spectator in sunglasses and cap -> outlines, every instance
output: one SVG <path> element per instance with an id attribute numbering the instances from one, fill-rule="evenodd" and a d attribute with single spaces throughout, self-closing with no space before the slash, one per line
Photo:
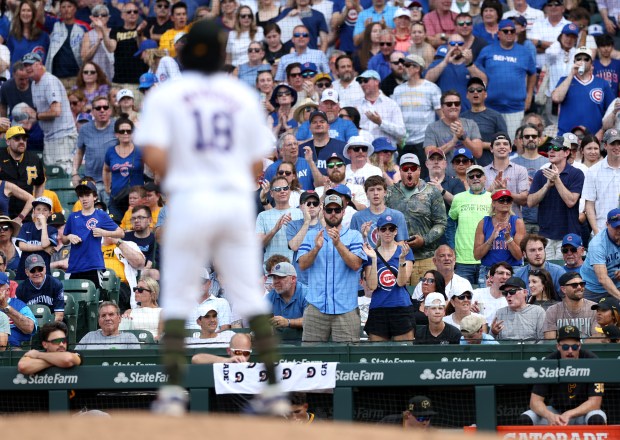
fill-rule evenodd
<path id="1" fill-rule="evenodd" d="M 491 334 L 499 340 L 510 340 L 536 342 L 541 341 L 544 337 L 543 328 L 545 317 L 545 312 L 543 308 L 538 305 L 527 304 L 527 299 L 528 293 L 525 282 L 520 278 L 513 276 L 506 281 L 499 289 L 506 298 L 508 305 L 497 310 L 496 315 L 491 325 Z"/>
<path id="2" fill-rule="evenodd" d="M 63 284 L 58 279 L 54 278 L 47 273 L 46 263 L 40 255 L 36 254 L 29 254 L 25 260 L 25 269 L 28 280 L 21 283 L 16 290 L 16 297 L 28 305 L 42 305 L 48 307 L 51 313 L 53 313 L 56 321 L 62 321 L 64 317 L 64 309 L 65 305 Z"/>

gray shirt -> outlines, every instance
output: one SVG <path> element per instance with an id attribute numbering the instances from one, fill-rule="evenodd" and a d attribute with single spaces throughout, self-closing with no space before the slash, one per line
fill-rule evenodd
<path id="1" fill-rule="evenodd" d="M 8 317 L 5 313 L 0 313 L 0 333 L 4 333 L 9 335 L 11 334 L 9 318 Z"/>
<path id="2" fill-rule="evenodd" d="M 512 163 L 509 163 L 508 167 L 502 172 L 502 176 L 506 181 L 506 187 L 513 195 L 529 190 L 530 184 L 526 168 L 520 165 Z M 494 166 L 493 161 L 490 164 L 484 167 L 486 178 L 486 186 L 488 190 L 490 188 L 499 172 Z M 522 217 L 522 213 L 521 206 L 513 202 L 512 209 L 515 215 Z"/>
<path id="3" fill-rule="evenodd" d="M 135 335 L 131 333 L 121 333 L 117 335 L 109 336 L 104 336 L 100 328 L 99 330 L 89 332 L 81 339 L 75 349 L 76 351 L 94 349 L 92 350 L 113 349 L 140 349 L 141 347 L 139 341 Z"/>
<path id="4" fill-rule="evenodd" d="M 454 136 L 449 127 L 443 120 L 438 120 L 428 125 L 425 134 L 423 148 L 430 146 L 440 147 L 450 141 Z M 481 139 L 480 131 L 477 125 L 472 119 L 460 118 L 466 137 L 468 137 L 472 140 Z M 446 156 L 448 163 L 450 163 L 454 154 L 454 150 L 466 146 L 458 140 L 453 150 L 449 152 Z"/>
<path id="5" fill-rule="evenodd" d="M 77 132 L 71 111 L 66 91 L 59 79 L 47 71 L 42 77 L 39 82 L 33 81 L 31 85 L 33 102 L 36 111 L 40 113 L 48 111 L 54 102 L 59 102 L 61 106 L 61 112 L 59 116 L 51 120 L 40 120 L 39 123 L 44 133 L 44 140 L 50 140 L 61 139 L 67 136 L 77 136 Z"/>
<path id="6" fill-rule="evenodd" d="M 496 314 L 496 319 L 503 322 L 504 328 L 497 336 L 497 340 L 542 340 L 544 337 L 543 329 L 545 317 L 545 312 L 543 308 L 537 305 L 527 305 L 525 308 L 517 312 L 513 311 L 508 307 L 504 307 L 498 310 Z"/>
<path id="7" fill-rule="evenodd" d="M 512 163 L 525 167 L 529 178 L 528 181 L 533 178 L 536 172 L 544 165 L 548 163 L 548 159 L 543 156 L 540 156 L 535 159 L 528 159 L 522 156 L 519 156 L 511 160 Z M 524 222 L 530 224 L 537 224 L 538 220 L 538 207 L 530 208 L 524 205 L 521 210 Z"/>
<path id="8" fill-rule="evenodd" d="M 596 310 L 592 310 L 591 306 L 597 303 L 584 299 L 581 308 L 576 312 L 569 312 L 563 301 L 553 305 L 547 309 L 546 314 L 543 331 L 557 331 L 557 329 L 567 325 L 571 325 L 575 327 L 579 328 L 582 338 L 591 337 L 595 332 L 595 327 L 597 326 L 596 315 Z"/>
<path id="9" fill-rule="evenodd" d="M 85 164 L 85 175 L 93 177 L 98 182 L 102 182 L 102 172 L 106 151 L 111 147 L 119 143 L 114 132 L 114 120 L 111 120 L 108 126 L 103 129 L 97 129 L 93 120 L 82 126 L 78 136 L 77 148 L 83 151 L 86 159 Z"/>

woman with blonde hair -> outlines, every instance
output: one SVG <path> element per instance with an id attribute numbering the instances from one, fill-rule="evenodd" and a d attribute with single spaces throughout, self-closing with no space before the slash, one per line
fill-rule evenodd
<path id="1" fill-rule="evenodd" d="M 159 325 L 161 309 L 158 304 L 158 299 L 160 290 L 159 283 L 154 279 L 143 275 L 138 282 L 136 287 L 133 288 L 130 299 L 131 308 L 125 311 L 122 318 L 119 330 L 145 330 L 151 332 L 155 340 L 159 339 Z"/>
<path id="2" fill-rule="evenodd" d="M 178 63 L 173 58 L 169 56 L 167 50 L 156 48 L 144 50 L 140 55 L 142 61 L 149 66 L 149 72 L 155 74 L 160 84 L 161 83 L 174 78 L 180 76 L 180 71 Z"/>
<path id="3" fill-rule="evenodd" d="M 233 29 L 228 36 L 228 41 L 226 49 L 226 64 L 231 64 L 236 67 L 240 65 L 248 62 L 248 47 L 252 41 L 261 41 L 264 39 L 263 28 L 256 26 L 255 17 L 250 7 L 244 5 L 239 7 L 236 13 L 236 21 Z"/>

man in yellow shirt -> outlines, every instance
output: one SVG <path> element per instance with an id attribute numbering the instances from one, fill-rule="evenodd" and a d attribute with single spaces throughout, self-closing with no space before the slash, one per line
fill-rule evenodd
<path id="1" fill-rule="evenodd" d="M 167 30 L 161 37 L 159 44 L 159 49 L 167 49 L 170 56 L 174 58 L 176 55 L 174 44 L 174 39 L 177 34 L 181 32 L 187 33 L 189 31 L 189 27 L 187 24 L 187 6 L 183 1 L 175 3 L 172 7 L 172 13 L 170 18 L 174 25 L 172 29 Z"/>

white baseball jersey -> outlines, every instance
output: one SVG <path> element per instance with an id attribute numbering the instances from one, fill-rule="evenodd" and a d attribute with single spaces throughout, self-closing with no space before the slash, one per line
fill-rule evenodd
<path id="1" fill-rule="evenodd" d="M 196 72 L 186 72 L 181 78 L 167 82 L 149 93 L 145 100 L 140 122 L 133 139 L 137 145 L 147 145 L 168 150 L 168 168 L 164 186 L 165 191 L 170 194 L 194 190 L 236 190 L 247 194 L 256 189 L 250 171 L 252 163 L 269 154 L 272 148 L 272 137 L 267 125 L 255 91 L 235 78 L 222 74 L 206 76 Z"/>

